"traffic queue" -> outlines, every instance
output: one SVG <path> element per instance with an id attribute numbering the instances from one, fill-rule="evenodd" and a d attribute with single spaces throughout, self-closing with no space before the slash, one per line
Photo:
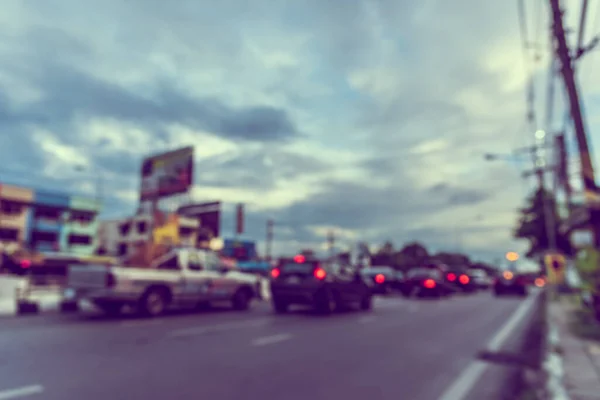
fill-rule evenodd
<path id="1" fill-rule="evenodd" d="M 271 300 L 275 313 L 280 314 L 288 312 L 290 306 L 296 305 L 312 307 L 318 312 L 328 315 L 335 310 L 356 306 L 363 311 L 372 310 L 372 297 L 378 295 L 390 295 L 397 293 L 409 298 L 425 297 L 442 299 L 458 293 L 468 294 L 493 288 L 495 294 L 513 291 L 521 295 L 527 295 L 525 281 L 518 274 L 511 272 L 510 278 L 506 272 L 497 276 L 492 276 L 480 269 L 450 268 L 444 265 L 432 264 L 412 268 L 406 271 L 400 271 L 388 266 L 363 266 L 328 260 L 324 261 L 301 253 L 293 257 L 280 259 L 272 269 L 270 275 Z M 536 285 L 541 286 L 538 278 Z M 510 280 L 514 276 L 514 282 Z M 500 290 L 500 284 L 504 289 Z"/>

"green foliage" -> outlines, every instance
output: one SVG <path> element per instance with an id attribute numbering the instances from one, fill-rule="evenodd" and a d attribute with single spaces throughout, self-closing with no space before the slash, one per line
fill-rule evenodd
<path id="1" fill-rule="evenodd" d="M 568 255 L 573 255 L 573 249 L 567 236 L 561 233 L 558 229 L 560 218 L 558 214 L 555 197 L 550 193 L 539 189 L 527 198 L 527 205 L 523 208 L 519 210 L 519 218 L 513 236 L 518 239 L 525 239 L 529 241 L 530 246 L 525 257 L 533 258 L 541 255 L 550 245 L 548 236 L 547 223 L 547 218 L 545 218 L 545 207 L 547 207 L 548 212 L 555 222 L 554 227 L 557 249 Z"/>
<path id="2" fill-rule="evenodd" d="M 407 243 L 401 250 L 395 250 L 391 241 L 386 241 L 377 252 L 371 255 L 371 265 L 390 266 L 399 270 L 406 270 L 432 263 L 444 264 L 456 268 L 466 268 L 473 267 L 482 269 L 491 272 L 495 271 L 494 267 L 481 262 L 473 263 L 466 254 L 446 252 L 440 252 L 436 254 L 430 254 L 427 248 L 422 243 L 416 242 Z"/>

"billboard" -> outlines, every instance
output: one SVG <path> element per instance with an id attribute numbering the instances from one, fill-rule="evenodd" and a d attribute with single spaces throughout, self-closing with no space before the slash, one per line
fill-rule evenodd
<path id="1" fill-rule="evenodd" d="M 221 204 L 220 200 L 215 202 L 201 203 L 186 205 L 179 207 L 176 213 L 186 217 L 198 219 L 200 226 L 199 236 L 198 240 L 201 241 L 210 241 L 209 240 L 220 236 L 220 214 Z"/>
<path id="2" fill-rule="evenodd" d="M 229 239 L 224 239 L 224 246 L 222 250 L 222 255 L 227 257 L 231 257 L 239 261 L 247 261 L 257 257 L 256 243 L 252 241 L 248 241 Z"/>
<path id="3" fill-rule="evenodd" d="M 187 147 L 181 149 L 149 157 L 143 160 L 141 170 L 141 178 L 140 201 L 152 200 L 156 200 L 173 195 L 187 192 L 190 188 L 193 182 L 193 147 Z"/>

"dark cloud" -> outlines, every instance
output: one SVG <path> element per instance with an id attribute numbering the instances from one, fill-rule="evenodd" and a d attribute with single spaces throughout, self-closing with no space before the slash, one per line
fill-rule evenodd
<path id="1" fill-rule="evenodd" d="M 440 195 L 447 199 L 448 203 L 454 206 L 475 205 L 487 200 L 490 196 L 489 192 L 482 191 L 474 189 L 455 187 L 445 183 L 438 183 L 428 190 L 436 195 Z"/>
<path id="2" fill-rule="evenodd" d="M 182 91 L 178 90 L 169 82 L 161 82 L 150 99 L 111 83 L 94 77 L 67 65 L 57 63 L 45 62 L 43 73 L 33 81 L 45 95 L 43 99 L 30 105 L 14 117 L 23 121 L 48 126 L 68 124 L 77 117 L 106 117 L 145 126 L 151 130 L 172 123 L 185 124 L 193 128 L 207 130 L 226 138 L 253 141 L 274 141 L 287 140 L 298 135 L 298 131 L 285 111 L 273 107 L 263 106 L 245 108 L 233 108 L 214 98 L 197 99 Z"/>
<path id="3" fill-rule="evenodd" d="M 196 165 L 196 183 L 202 186 L 207 186 L 227 188 L 231 187 L 261 189 L 273 189 L 280 180 L 292 180 L 307 174 L 323 172 L 333 167 L 332 166 L 314 157 L 297 154 L 281 148 L 272 146 L 266 146 L 258 149 L 245 149 L 240 155 L 237 151 L 231 155 L 220 155 L 199 160 Z"/>
<path id="4" fill-rule="evenodd" d="M 187 125 L 192 128 L 208 131 L 229 139 L 262 142 L 274 142 L 291 140 L 301 134 L 286 111 L 272 106 L 260 105 L 245 107 L 233 107 L 216 98 L 192 96 L 188 91 L 179 87 L 177 82 L 166 79 L 158 80 L 144 90 L 129 90 L 114 82 L 101 79 L 79 66 L 95 56 L 90 48 L 63 30 L 47 28 L 35 28 L 23 37 L 19 46 L 26 50 L 19 57 L 3 62 L 2 70 L 42 92 L 42 98 L 19 108 L 11 106 L 6 97 L 0 103 L 0 123 L 27 124 L 42 126 L 73 138 L 81 133 L 73 131 L 72 123 L 76 119 L 105 117 L 142 126 L 160 137 L 166 125 L 175 123 Z M 60 61 L 56 56 L 57 52 L 61 54 Z"/>
<path id="5" fill-rule="evenodd" d="M 328 182 L 323 185 L 323 190 L 305 201 L 296 202 L 286 209 L 282 216 L 286 221 L 294 221 L 298 226 L 327 225 L 356 230 L 375 228 L 375 229 L 390 225 L 401 225 L 414 220 L 416 216 L 437 212 L 449 207 L 453 207 L 467 204 L 474 205 L 486 199 L 485 195 L 458 188 L 446 187 L 442 192 L 435 196 L 417 192 L 409 193 L 400 184 L 383 188 L 374 187 L 367 184 L 335 182 Z"/>

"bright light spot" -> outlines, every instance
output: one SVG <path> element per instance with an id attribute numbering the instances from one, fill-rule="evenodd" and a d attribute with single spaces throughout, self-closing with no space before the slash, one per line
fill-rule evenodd
<path id="1" fill-rule="evenodd" d="M 536 139 L 540 140 L 544 139 L 546 134 L 544 130 L 537 130 L 535 133 L 535 135 Z"/>

